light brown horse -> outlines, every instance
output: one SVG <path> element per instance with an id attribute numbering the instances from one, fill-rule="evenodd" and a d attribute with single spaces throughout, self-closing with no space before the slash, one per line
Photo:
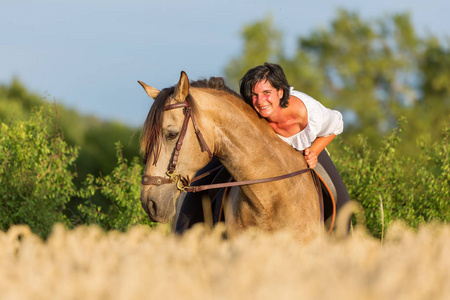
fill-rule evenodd
<path id="1" fill-rule="evenodd" d="M 147 159 L 141 192 L 141 203 L 152 221 L 167 223 L 176 215 L 176 201 L 183 189 L 196 172 L 208 163 L 212 153 L 217 156 L 236 181 L 240 181 L 278 176 L 307 168 L 306 162 L 301 154 L 278 137 L 274 132 L 265 119 L 259 117 L 255 111 L 242 100 L 240 96 L 225 86 L 221 78 L 213 78 L 190 83 L 186 74 L 182 72 L 177 86 L 160 91 L 141 82 L 147 94 L 155 100 L 146 119 L 141 136 L 141 149 Z M 308 237 L 322 229 L 319 200 L 312 176 L 308 173 L 278 181 L 248 185 L 240 188 L 239 197 L 231 197 L 232 215 L 226 218 L 228 229 L 233 231 L 255 226 L 263 230 L 291 229 L 301 238 Z M 185 114 L 192 110 L 194 121 L 186 121 Z M 181 138 L 184 122 L 186 127 L 185 135 Z M 215 87 L 210 87 L 211 83 L 220 83 Z M 175 149 L 181 141 L 178 154 Z M 172 168 L 172 172 L 167 171 Z"/>

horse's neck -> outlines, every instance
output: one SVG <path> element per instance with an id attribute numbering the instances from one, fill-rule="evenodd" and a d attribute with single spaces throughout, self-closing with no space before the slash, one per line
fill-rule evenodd
<path id="1" fill-rule="evenodd" d="M 236 180 L 244 180 L 269 177 L 281 175 L 301 169 L 306 167 L 306 164 L 302 158 L 300 153 L 280 139 L 264 119 L 260 119 L 254 111 L 241 100 L 233 101 L 221 98 L 214 101 L 213 105 L 209 104 L 208 114 L 214 128 L 215 153 Z"/>
<path id="2" fill-rule="evenodd" d="M 226 111 L 222 110 L 218 115 L 222 115 L 224 126 L 216 127 L 216 134 L 218 137 L 215 141 L 219 156 L 226 167 L 230 170 L 236 170 L 234 175 L 237 180 L 242 180 L 266 177 L 270 174 L 274 176 L 285 174 L 307 166 L 302 163 L 301 154 L 283 141 L 276 135 L 266 121 L 257 117 L 256 114 L 246 112 L 235 108 L 233 111 Z"/>

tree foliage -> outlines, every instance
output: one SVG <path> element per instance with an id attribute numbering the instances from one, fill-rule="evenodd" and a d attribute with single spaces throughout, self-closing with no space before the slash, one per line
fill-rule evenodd
<path id="1" fill-rule="evenodd" d="M 250 25 L 245 26 L 242 32 L 242 34 L 244 41 L 244 51 L 241 56 L 232 59 L 225 68 L 225 72 L 228 78 L 237 79 L 243 77 L 243 70 L 247 70 L 257 65 L 274 59 L 281 54 L 281 49 L 280 45 L 281 41 L 281 32 L 274 28 L 272 18 L 269 16 L 262 20 Z M 237 80 L 233 80 L 235 84 L 234 88 L 237 88 Z"/>

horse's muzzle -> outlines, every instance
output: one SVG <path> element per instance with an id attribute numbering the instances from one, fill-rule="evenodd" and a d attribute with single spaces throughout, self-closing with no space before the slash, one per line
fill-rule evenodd
<path id="1" fill-rule="evenodd" d="M 152 222 L 169 223 L 175 215 L 176 211 L 173 198 L 174 193 L 161 193 L 161 191 L 157 191 L 162 187 L 158 187 L 157 189 L 152 188 L 148 189 L 141 189 L 141 203 L 144 210 L 147 214 Z M 174 190 L 175 186 L 168 186 Z"/>

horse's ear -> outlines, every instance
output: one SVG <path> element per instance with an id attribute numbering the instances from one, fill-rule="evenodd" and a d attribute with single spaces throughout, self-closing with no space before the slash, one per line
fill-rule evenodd
<path id="1" fill-rule="evenodd" d="M 138 82 L 144 89 L 149 96 L 154 99 L 157 97 L 160 92 L 158 89 L 152 87 L 145 84 L 144 82 L 138 81 Z"/>
<path id="2" fill-rule="evenodd" d="M 177 102 L 181 102 L 185 101 L 186 97 L 188 96 L 190 84 L 189 86 L 189 80 L 187 74 L 183 71 L 181 71 L 180 79 L 175 89 L 175 99 Z"/>

